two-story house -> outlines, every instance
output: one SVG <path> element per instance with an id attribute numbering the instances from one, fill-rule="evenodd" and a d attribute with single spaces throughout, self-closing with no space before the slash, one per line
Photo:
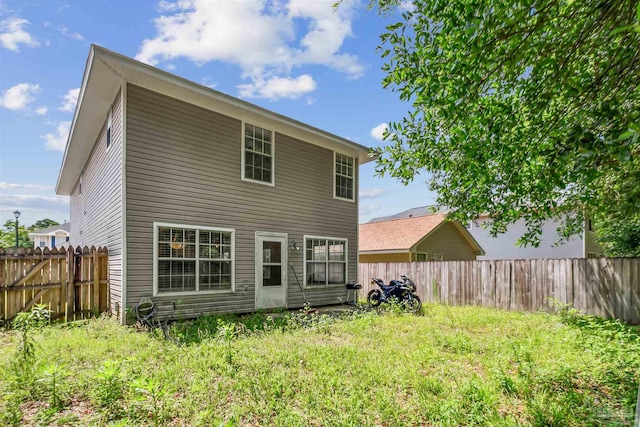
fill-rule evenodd
<path id="1" fill-rule="evenodd" d="M 195 316 L 212 312 L 245 312 L 275 307 L 303 307 L 304 299 L 296 278 L 312 305 L 336 304 L 346 299 L 345 283 L 357 279 L 358 217 L 358 165 L 370 160 L 366 147 L 94 45 L 90 51 L 56 189 L 57 194 L 70 195 L 73 245 L 108 246 L 111 306 L 125 319 L 123 307 L 131 307 L 147 296 L 159 306 L 161 315 Z"/>

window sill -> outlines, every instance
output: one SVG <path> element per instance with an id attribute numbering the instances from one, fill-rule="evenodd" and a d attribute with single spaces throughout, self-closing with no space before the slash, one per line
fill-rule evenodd
<path id="1" fill-rule="evenodd" d="M 241 179 L 242 181 L 252 183 L 259 184 L 267 186 L 271 186 L 274 187 L 276 183 L 272 182 L 268 182 L 246 178 L 242 177 Z"/>
<path id="2" fill-rule="evenodd" d="M 232 290 L 215 290 L 199 291 L 177 292 L 155 292 L 153 296 L 154 298 L 169 297 L 194 296 L 206 295 L 225 294 L 234 294 L 236 290 L 230 289 Z"/>
<path id="3" fill-rule="evenodd" d="M 340 197 L 334 195 L 334 199 L 343 201 L 348 202 L 355 203 L 355 199 L 351 199 Z"/>

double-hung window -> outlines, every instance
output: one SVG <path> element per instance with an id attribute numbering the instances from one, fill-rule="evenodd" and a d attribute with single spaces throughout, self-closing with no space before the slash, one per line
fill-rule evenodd
<path id="1" fill-rule="evenodd" d="M 234 230 L 205 227 L 196 227 L 172 224 L 161 224 L 155 223 L 154 242 L 155 251 L 154 262 L 154 294 L 191 293 L 213 291 L 232 291 L 234 284 Z"/>
<path id="2" fill-rule="evenodd" d="M 341 239 L 318 237 L 305 237 L 305 285 L 321 285 L 344 284 L 347 282 L 347 240 Z"/>
<path id="3" fill-rule="evenodd" d="M 250 180 L 268 184 L 274 184 L 274 156 L 273 131 L 246 123 L 244 125 L 243 150 L 243 161 L 242 178 L 245 180 Z"/>
<path id="4" fill-rule="evenodd" d="M 334 188 L 334 197 L 354 201 L 354 158 L 337 153 L 335 153 L 334 170 L 335 185 Z"/>

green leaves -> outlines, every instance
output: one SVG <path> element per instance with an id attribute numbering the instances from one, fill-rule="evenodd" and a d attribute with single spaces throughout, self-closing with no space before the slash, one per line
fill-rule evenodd
<path id="1" fill-rule="evenodd" d="M 522 239 L 522 244 L 537 244 L 542 220 L 549 218 L 565 222 L 564 234 L 577 231 L 585 216 L 626 211 L 636 202 L 620 191 L 611 192 L 612 181 L 619 178 L 620 166 L 624 164 L 626 180 L 639 187 L 640 168 L 636 160 L 640 152 L 638 132 L 632 127 L 640 121 L 640 34 L 633 29 L 638 25 L 638 7 L 629 7 L 629 2 L 603 3 L 597 0 L 576 2 L 544 0 L 534 6 L 516 1 L 469 0 L 456 2 L 416 0 L 412 11 L 404 14 L 386 27 L 379 50 L 385 60 L 383 86 L 397 93 L 400 99 L 410 104 L 410 110 L 402 120 L 391 124 L 386 146 L 378 148 L 377 175 L 391 175 L 406 184 L 417 175 L 426 173 L 429 189 L 438 192 L 438 203 L 451 208 L 453 218 L 464 221 L 486 213 L 493 217 L 492 232 L 498 232 L 522 217 L 531 227 Z M 380 0 L 378 5 L 388 10 L 390 2 Z"/>

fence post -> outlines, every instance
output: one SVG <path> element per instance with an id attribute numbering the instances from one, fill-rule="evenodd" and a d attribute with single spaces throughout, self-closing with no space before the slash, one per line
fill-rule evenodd
<path id="1" fill-rule="evenodd" d="M 72 321 L 74 317 L 75 309 L 75 262 L 74 258 L 75 254 L 73 247 L 70 247 L 67 253 L 67 279 L 65 284 L 66 288 L 65 290 L 66 300 L 66 321 Z"/>
<path id="2" fill-rule="evenodd" d="M 99 261 L 100 261 L 98 248 L 93 248 L 93 252 L 92 256 L 93 260 L 93 283 L 91 297 L 91 315 L 99 315 L 100 311 L 100 266 Z"/>

